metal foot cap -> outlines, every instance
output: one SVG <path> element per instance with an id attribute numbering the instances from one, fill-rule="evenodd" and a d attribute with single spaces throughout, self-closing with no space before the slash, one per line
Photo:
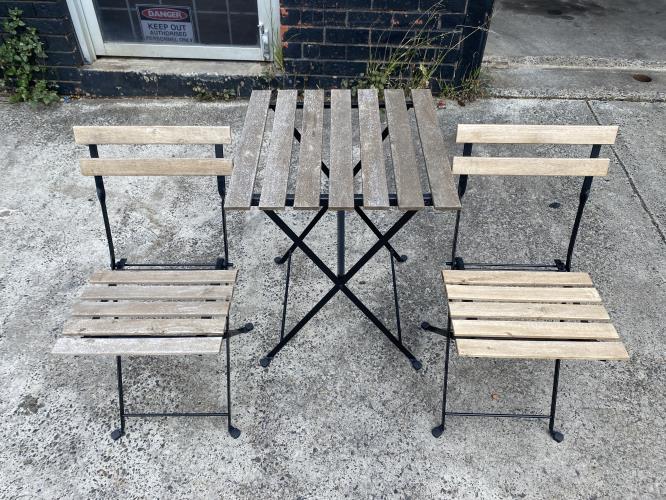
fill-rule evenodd
<path id="1" fill-rule="evenodd" d="M 410 361 L 414 369 L 418 371 L 419 370 L 422 368 L 422 364 L 419 360 L 415 359 L 410 359 Z"/>
<path id="2" fill-rule="evenodd" d="M 251 331 L 255 328 L 254 327 L 253 323 L 249 322 L 250 323 L 246 323 L 242 328 L 243 332 L 246 333 Z"/>
<path id="3" fill-rule="evenodd" d="M 283 264 L 285 261 L 281 256 L 280 257 L 276 257 L 274 258 L 274 262 L 279 265 Z"/>
<path id="4" fill-rule="evenodd" d="M 111 432 L 111 438 L 115 441 L 116 441 L 122 437 L 125 434 L 123 430 L 119 429 L 115 429 L 115 430 Z"/>
<path id="5" fill-rule="evenodd" d="M 557 443 L 561 443 L 564 439 L 564 434 L 558 431 L 550 431 L 550 434 L 554 441 L 555 440 Z"/>
<path id="6" fill-rule="evenodd" d="M 265 368 L 269 366 L 273 358 L 267 357 L 265 357 L 260 360 L 260 365 Z"/>
<path id="7" fill-rule="evenodd" d="M 241 431 L 239 429 L 232 426 L 228 426 L 228 431 L 230 435 L 233 439 L 237 439 L 241 435 Z"/>
<path id="8" fill-rule="evenodd" d="M 420 325 L 421 328 L 425 330 L 429 330 L 431 326 L 427 321 L 423 321 Z"/>
<path id="9" fill-rule="evenodd" d="M 397 261 L 403 263 L 401 262 L 406 262 L 408 260 L 408 256 L 406 255 L 402 255 L 397 258 Z"/>
<path id="10" fill-rule="evenodd" d="M 444 429 L 443 425 L 441 425 L 434 427 L 431 431 L 433 437 L 438 438 L 443 434 L 444 430 Z"/>

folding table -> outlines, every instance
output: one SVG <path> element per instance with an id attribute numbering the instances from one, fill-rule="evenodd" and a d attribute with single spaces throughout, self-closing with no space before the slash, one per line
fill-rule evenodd
<path id="1" fill-rule="evenodd" d="M 254 91 L 250 98 L 241 139 L 234 155 L 234 167 L 225 204 L 227 210 L 248 210 L 257 206 L 294 242 L 285 254 L 275 259 L 277 263 L 287 263 L 280 341 L 260 362 L 266 368 L 280 350 L 339 292 L 345 294 L 354 304 L 410 361 L 417 371 L 422 365 L 402 342 L 394 262 L 406 261 L 391 245 L 390 240 L 421 210 L 428 206 L 444 211 L 458 210 L 460 206 L 431 93 L 426 89 L 411 90 L 411 100 L 407 100 L 403 90 L 385 90 L 383 103 L 374 89 L 361 89 L 354 100 L 349 89 L 330 90 L 330 100 L 323 90 L 305 90 L 301 101 L 296 90 L 279 90 L 274 101 L 272 91 Z M 349 281 L 383 248 L 387 248 L 390 258 L 397 325 L 397 336 L 349 289 Z M 292 253 L 298 248 L 332 281 L 332 286 L 303 318 L 285 334 L 285 326 Z M 305 238 L 328 210 L 337 211 L 337 271 L 331 270 L 305 242 Z M 345 268 L 345 213 L 353 210 L 378 239 L 358 261 L 349 268 Z M 279 214 L 290 208 L 317 211 L 302 233 L 297 234 Z M 366 210 L 391 210 L 399 213 L 399 218 L 387 232 L 381 232 L 368 217 Z M 358 117 L 360 161 L 353 163 L 353 117 L 357 112 Z M 323 160 L 324 126 L 330 126 L 330 159 L 327 165 Z M 264 136 L 268 141 L 265 165 L 261 182 L 256 182 Z M 427 177 L 422 183 L 416 149 L 422 149 Z M 292 146 L 294 137 L 300 145 L 298 162 L 292 162 Z M 390 143 L 391 161 L 385 161 L 383 141 L 388 139 Z M 274 111 L 273 125 L 270 132 L 265 130 L 270 109 Z M 409 111 L 414 110 L 417 134 L 413 134 Z M 361 192 L 355 192 L 355 176 L 361 175 Z M 386 125 L 382 124 L 381 111 L 385 111 Z M 297 109 L 302 109 L 302 115 L 297 121 Z M 330 119 L 325 117 L 325 109 L 330 109 Z"/>

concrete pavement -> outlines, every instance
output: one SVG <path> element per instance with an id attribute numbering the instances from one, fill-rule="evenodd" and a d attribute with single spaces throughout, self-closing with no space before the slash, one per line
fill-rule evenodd
<path id="1" fill-rule="evenodd" d="M 594 183 L 574 262 L 575 269 L 590 272 L 630 353 L 630 363 L 563 363 L 558 423 L 566 438 L 560 445 L 549 439 L 544 422 L 497 419 L 452 419 L 442 439 L 429 434 L 440 410 L 444 340 L 416 328 L 420 321 L 444 322 L 446 310 L 438 271 L 449 255 L 453 216 L 423 211 L 395 240 L 396 247 L 410 258 L 398 267 L 405 341 L 425 365 L 418 373 L 344 297 L 336 297 L 265 370 L 257 362 L 277 340 L 284 269 L 271 260 L 288 242 L 263 214 L 254 211 L 230 217 L 232 259 L 241 273 L 231 324 L 254 321 L 255 331 L 232 339 L 235 421 L 243 433 L 238 441 L 230 439 L 222 422 L 211 419 L 129 420 L 128 435 L 114 444 L 108 434 L 116 425 L 115 367 L 112 358 L 59 358 L 49 352 L 86 277 L 107 263 L 106 246 L 92 179 L 79 175 L 76 160 L 88 152 L 72 143 L 71 126 L 81 124 L 230 124 L 239 139 L 246 102 L 206 103 L 178 99 L 84 100 L 39 109 L 0 103 L 0 156 L 3 172 L 0 194 L 0 395 L 0 496 L 56 498 L 175 497 L 198 498 L 445 498 L 449 497 L 518 498 L 662 498 L 666 495 L 664 426 L 666 273 L 664 132 L 666 104 L 655 102 L 611 102 L 557 99 L 487 99 L 461 107 L 451 102 L 438 114 L 452 155 L 461 151 L 452 141 L 456 122 L 620 124 L 618 144 L 601 152 L 611 158 L 610 176 Z M 565 179 L 472 179 L 463 206 L 460 254 L 482 260 L 542 261 L 562 256 L 578 198 L 579 180 Z M 216 190 L 211 179 L 117 179 L 107 181 L 108 203 L 120 254 L 135 258 L 199 260 L 220 254 L 221 233 Z M 223 400 L 224 363 L 222 357 L 130 359 L 126 365 L 127 409 L 214 408 Z M 549 363 L 459 359 L 452 355 L 451 409 L 547 410 L 552 369 Z M 386 323 L 394 322 L 387 255 L 381 254 L 351 284 Z M 289 317 L 292 323 L 303 314 L 330 283 L 300 254 L 295 255 Z M 308 239 L 333 265 L 335 217 L 327 215 Z M 350 217 L 348 262 L 354 261 L 375 241 L 371 233 Z M 164 148 L 130 148 L 136 155 L 209 155 L 206 148 L 176 146 Z M 538 154 L 572 154 L 559 147 L 542 147 Z M 376 214 L 372 218 L 385 228 L 396 216 Z M 290 212 L 292 224 L 303 227 L 308 217 Z M 117 154 L 122 149 L 106 147 L 101 154 Z"/>

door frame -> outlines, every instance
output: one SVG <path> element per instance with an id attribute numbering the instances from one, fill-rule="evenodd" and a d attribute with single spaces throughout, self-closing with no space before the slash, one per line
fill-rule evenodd
<path id="1" fill-rule="evenodd" d="M 279 13 L 279 0 L 257 0 L 259 25 L 263 25 L 265 35 L 257 46 L 213 45 L 190 44 L 186 45 L 177 45 L 146 43 L 120 43 L 116 42 L 104 43 L 92 0 L 67 0 L 71 17 L 83 56 L 87 63 L 91 63 L 99 56 L 142 57 L 151 58 L 198 59 L 246 61 L 265 61 L 272 60 L 273 50 L 264 46 L 272 47 L 275 35 L 279 35 L 280 18 Z"/>

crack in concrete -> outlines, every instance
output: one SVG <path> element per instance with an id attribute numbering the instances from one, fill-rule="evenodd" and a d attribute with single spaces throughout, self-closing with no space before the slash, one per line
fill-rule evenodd
<path id="1" fill-rule="evenodd" d="M 657 231 L 663 243 L 666 244 L 666 235 L 660 225 L 656 217 L 650 209 L 637 187 L 637 186 L 633 177 L 628 170 L 624 162 L 618 153 L 614 145 L 610 145 L 610 148 L 614 156 L 622 168 L 628 180 L 632 190 L 639 200 L 644 211 L 648 216 L 652 224 Z M 592 106 L 589 99 L 585 99 L 585 102 L 595 120 L 598 125 L 602 125 L 601 121 Z"/>

